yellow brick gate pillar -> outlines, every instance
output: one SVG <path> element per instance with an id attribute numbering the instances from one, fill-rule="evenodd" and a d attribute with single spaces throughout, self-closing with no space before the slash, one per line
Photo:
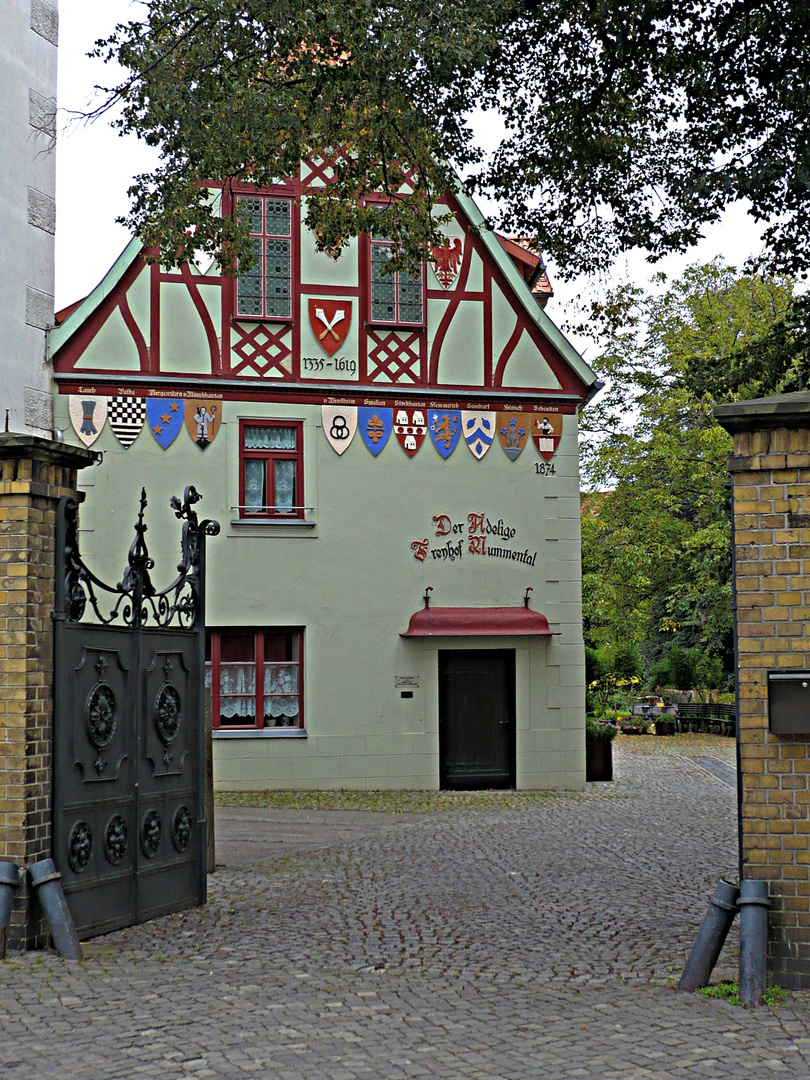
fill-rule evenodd
<path id="1" fill-rule="evenodd" d="M 733 496 L 738 666 L 739 753 L 741 785 L 741 852 L 743 877 L 768 881 L 772 904 L 769 923 L 768 966 L 770 981 L 789 988 L 810 987 L 810 681 L 800 677 L 803 670 L 810 672 L 810 393 L 800 393 L 716 407 L 715 417 L 734 436 L 734 456 L 729 459 Z"/>
<path id="2" fill-rule="evenodd" d="M 0 434 L 0 861 L 10 861 L 21 867 L 51 855 L 53 623 L 55 573 L 54 556 L 57 506 L 63 494 L 82 499 L 77 490 L 77 471 L 97 460 L 94 452 L 31 436 Z M 28 881 L 18 890 L 8 936 L 8 948 L 38 947 L 46 942 L 45 932 L 31 906 Z"/>

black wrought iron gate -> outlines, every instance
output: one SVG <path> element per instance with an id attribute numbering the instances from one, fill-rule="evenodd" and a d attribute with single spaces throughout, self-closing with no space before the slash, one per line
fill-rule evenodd
<path id="1" fill-rule="evenodd" d="M 165 591 L 156 592 L 149 575 L 154 566 L 145 541 L 144 490 L 123 580 L 114 587 L 104 583 L 85 567 L 78 549 L 78 507 L 74 500 L 63 497 L 59 509 L 56 561 L 53 818 L 53 855 L 79 936 L 87 937 L 206 902 L 206 827 L 203 796 L 204 756 L 203 708 L 205 536 L 219 533 L 218 522 L 198 521 L 194 506 L 201 497 L 191 486 L 170 504 L 183 524 L 178 576 Z"/>

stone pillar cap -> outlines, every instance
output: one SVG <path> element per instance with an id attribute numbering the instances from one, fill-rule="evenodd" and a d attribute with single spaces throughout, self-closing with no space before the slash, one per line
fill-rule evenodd
<path id="1" fill-rule="evenodd" d="M 95 463 L 100 459 L 97 451 L 31 435 L 12 433 L 1 433 L 0 438 L 0 460 L 30 458 L 50 464 L 81 469 Z"/>
<path id="2" fill-rule="evenodd" d="M 721 426 L 731 433 L 787 427 L 792 428 L 810 427 L 810 390 L 793 393 L 718 405 L 713 410 L 714 417 Z"/>

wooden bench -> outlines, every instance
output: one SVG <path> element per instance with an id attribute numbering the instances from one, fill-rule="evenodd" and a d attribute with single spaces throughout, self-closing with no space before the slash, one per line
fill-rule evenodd
<path id="1" fill-rule="evenodd" d="M 734 734 L 736 725 L 736 712 L 735 705 L 704 703 L 677 704 L 675 714 L 679 731 L 716 733 L 721 735 L 730 736 Z"/>

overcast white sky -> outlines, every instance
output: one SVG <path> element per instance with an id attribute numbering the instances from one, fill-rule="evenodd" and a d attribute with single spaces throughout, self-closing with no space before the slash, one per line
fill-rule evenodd
<path id="1" fill-rule="evenodd" d="M 114 219 L 128 209 L 127 189 L 134 175 L 151 167 L 157 156 L 136 139 L 121 139 L 103 118 L 89 125 L 71 122 L 70 111 L 85 110 L 93 101 L 93 85 L 115 82 L 115 75 L 99 61 L 86 58 L 96 39 L 107 35 L 118 22 L 137 18 L 144 6 L 136 0 L 60 0 L 59 83 L 58 93 L 61 121 L 57 156 L 56 310 L 86 295 L 98 283 L 126 245 L 130 236 Z M 687 262 L 723 255 L 730 264 L 741 266 L 746 257 L 759 249 L 759 238 L 753 223 L 741 212 L 730 214 L 722 225 L 711 228 L 700 246 L 683 257 L 672 257 L 658 266 L 674 276 Z M 556 296 L 547 309 L 556 322 L 562 322 L 561 305 L 578 290 L 576 285 L 565 285 L 555 278 L 550 266 Z M 619 278 L 624 272 L 643 284 L 655 270 L 636 257 L 617 269 Z"/>

